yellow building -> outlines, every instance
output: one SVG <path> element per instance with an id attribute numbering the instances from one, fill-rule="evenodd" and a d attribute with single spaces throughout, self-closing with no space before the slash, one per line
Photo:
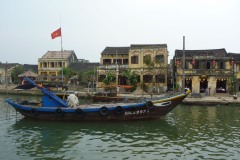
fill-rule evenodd
<path id="1" fill-rule="evenodd" d="M 61 74 L 62 68 L 68 67 L 71 63 L 74 63 L 78 61 L 77 56 L 76 58 L 75 52 L 71 50 L 69 51 L 63 50 L 65 51 L 49 51 L 40 58 L 38 60 L 38 76 L 39 74 L 38 80 L 51 81 L 61 81 L 62 79 L 62 72 Z"/>
<path id="2" fill-rule="evenodd" d="M 106 76 L 106 72 L 113 72 L 116 76 L 116 84 L 120 84 L 122 85 L 126 84 L 126 79 L 122 76 L 122 72 L 126 70 L 133 72 L 138 75 L 139 83 L 143 83 L 148 85 L 150 88 L 154 87 L 161 88 L 162 91 L 165 91 L 167 88 L 167 73 L 168 55 L 167 44 L 133 44 L 129 47 L 106 47 L 101 54 L 101 58 L 100 65 L 98 68 L 98 74 L 99 76 L 98 81 L 98 85 L 102 85 L 102 81 Z M 153 63 L 149 64 L 146 64 L 146 60 L 149 60 Z"/>
<path id="3" fill-rule="evenodd" d="M 235 76 L 237 80 L 236 85 L 236 92 L 240 91 L 240 53 L 228 53 L 228 54 L 231 58 L 233 60 L 232 62 L 234 63 L 232 63 L 234 71 L 234 76 Z"/>
<path id="4" fill-rule="evenodd" d="M 21 64 L 15 63 L 1 63 L 0 61 L 0 84 L 7 84 L 12 83 L 11 71 L 15 68 L 13 67 L 15 67 Z"/>
<path id="5" fill-rule="evenodd" d="M 175 79 L 176 86 L 179 86 L 180 88 L 185 87 L 189 88 L 195 93 L 207 93 L 207 94 L 227 92 L 228 90 L 228 85 L 227 85 L 229 78 L 234 76 L 234 59 L 227 53 L 225 49 L 213 49 L 209 50 L 185 50 L 185 67 L 183 61 L 183 50 L 176 50 L 174 58 L 175 70 L 175 75 L 176 81 Z M 183 84 L 183 73 L 185 73 L 185 80 Z M 185 86 L 181 85 L 185 84 Z"/>

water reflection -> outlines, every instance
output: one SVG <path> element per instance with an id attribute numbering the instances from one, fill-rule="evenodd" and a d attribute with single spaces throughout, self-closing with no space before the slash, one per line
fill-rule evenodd
<path id="1" fill-rule="evenodd" d="M 110 153 L 108 152 L 117 153 L 141 154 L 144 152 L 148 153 L 156 152 L 151 147 L 158 147 L 160 141 L 166 143 L 165 140 L 174 140 L 178 139 L 178 133 L 176 128 L 164 120 L 117 123 L 86 123 L 64 122 L 44 122 L 34 121 L 27 119 L 22 119 L 14 124 L 9 131 L 8 135 L 15 135 L 16 143 L 19 155 L 24 155 L 40 157 L 44 156 L 58 158 L 73 158 L 77 155 L 67 154 L 68 153 L 81 153 L 84 155 L 76 154 L 81 157 L 95 158 L 90 154 L 85 154 L 90 152 L 101 153 Z M 139 150 L 132 150 L 132 148 L 139 148 Z M 149 145 L 151 148 L 148 152 L 148 147 Z"/>
<path id="2" fill-rule="evenodd" d="M 179 141 L 183 140 L 187 141 L 182 144 L 186 150 L 185 153 L 187 156 L 192 155 L 201 159 L 217 159 L 225 157 L 224 158 L 237 159 L 235 154 L 240 155 L 240 140 L 240 115 L 239 113 L 240 107 L 230 106 L 205 107 L 193 106 L 180 106 L 175 110 L 175 114 L 171 116 L 177 128 L 183 128 L 179 132 L 180 137 Z M 193 156 L 188 157 L 192 160 Z"/>
<path id="3" fill-rule="evenodd" d="M 10 119 L 5 119 L 5 113 L 0 112 L 0 138 L 1 142 L 0 155 L 0 159 L 89 159 L 93 160 L 106 159 L 129 159 L 133 160 L 146 159 L 238 159 L 240 152 L 240 107 L 230 106 L 182 106 L 180 105 L 161 120 L 149 121 L 122 122 L 112 123 L 91 123 L 35 121 L 27 119 L 23 119 L 20 115 L 16 115 L 14 110 L 10 110 Z M 7 147 L 7 152 L 3 154 L 6 149 Z M 6 154 L 12 152 L 12 155 Z"/>

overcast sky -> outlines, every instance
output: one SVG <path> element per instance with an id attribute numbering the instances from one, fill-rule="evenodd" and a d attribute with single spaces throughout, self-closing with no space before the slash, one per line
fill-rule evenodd
<path id="1" fill-rule="evenodd" d="M 129 46 L 132 44 L 167 44 L 170 58 L 174 55 L 174 50 L 183 48 L 183 36 L 185 36 L 185 49 L 188 50 L 225 48 L 227 52 L 240 53 L 240 0 L 117 0 L 18 0 L 0 0 L 0 62 L 28 64 L 37 64 L 39 59 L 48 51 L 61 50 L 61 38 L 51 39 L 51 33 L 59 28 L 61 24 L 62 30 L 62 42 L 64 50 L 74 50 L 78 58 L 90 60 L 90 62 L 99 62 L 101 53 L 105 47 L 118 47 Z"/>

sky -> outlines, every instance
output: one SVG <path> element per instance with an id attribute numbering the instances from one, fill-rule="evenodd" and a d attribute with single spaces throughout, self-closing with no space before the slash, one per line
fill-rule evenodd
<path id="1" fill-rule="evenodd" d="M 39 59 L 48 51 L 57 51 L 61 50 L 61 37 L 51 39 L 51 33 L 61 27 L 62 29 L 62 44 L 63 50 L 74 50 L 78 59 L 85 59 L 91 62 L 100 62 L 101 52 L 107 47 L 128 47 L 132 44 L 167 44 L 169 53 L 169 59 L 172 58 L 176 49 L 183 49 L 183 36 L 185 36 L 185 50 L 214 49 L 225 48 L 227 52 L 236 53 L 240 53 L 240 0 L 0 0 L 0 62 L 5 63 L 37 64 Z"/>

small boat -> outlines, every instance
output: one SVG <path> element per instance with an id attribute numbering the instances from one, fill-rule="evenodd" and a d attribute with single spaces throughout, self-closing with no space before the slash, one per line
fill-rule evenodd
<path id="1" fill-rule="evenodd" d="M 133 102 L 139 100 L 139 98 L 127 96 L 121 96 L 116 93 L 104 92 L 96 92 L 98 93 L 91 94 L 87 93 L 87 96 L 94 102 Z"/>
<path id="2" fill-rule="evenodd" d="M 169 97 L 152 100 L 148 100 L 137 103 L 110 103 L 82 104 L 75 107 L 71 108 L 67 101 L 60 98 L 56 95 L 40 85 L 37 84 L 32 80 L 28 78 L 23 78 L 27 83 L 28 87 L 25 86 L 25 88 L 29 88 L 36 87 L 41 90 L 43 94 L 41 102 L 37 103 L 28 103 L 28 101 L 18 102 L 8 99 L 4 100 L 19 112 L 25 117 L 30 118 L 41 120 L 46 120 L 79 121 L 126 121 L 135 120 L 152 119 L 156 119 L 160 118 L 168 113 L 178 105 L 190 92 L 189 90 L 186 91 L 177 95 L 173 95 Z"/>
<path id="3" fill-rule="evenodd" d="M 128 97 L 123 96 L 119 96 L 116 90 L 116 88 L 122 88 L 129 89 L 133 87 L 134 86 L 124 85 L 109 85 L 105 86 L 101 86 L 100 88 L 105 88 L 105 89 L 107 88 L 115 91 L 103 91 L 97 92 L 93 94 L 87 93 L 87 96 L 94 102 L 123 102 L 123 101 L 127 102 L 136 100 L 136 98 L 135 97 L 131 97 L 127 96 Z"/>

